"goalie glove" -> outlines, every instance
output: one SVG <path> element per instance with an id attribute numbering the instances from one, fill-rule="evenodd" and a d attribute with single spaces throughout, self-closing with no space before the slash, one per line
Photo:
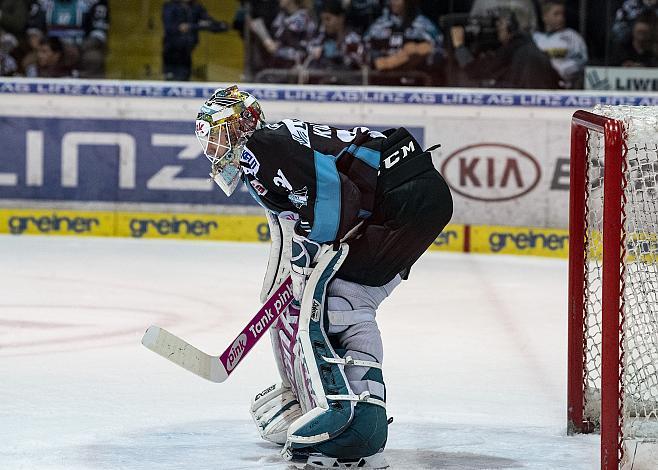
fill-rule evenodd
<path id="1" fill-rule="evenodd" d="M 258 428 L 260 434 L 262 438 L 271 442 L 282 445 L 286 442 L 288 429 L 291 423 L 301 416 L 302 412 L 299 403 L 290 388 L 281 384 L 277 384 L 269 387 L 256 395 L 251 404 L 250 412 Z"/>
<path id="2" fill-rule="evenodd" d="M 326 252 L 332 246 L 320 244 L 298 234 L 295 229 L 292 234 L 291 273 L 290 272 L 293 289 L 293 295 L 297 301 L 301 303 L 306 282 L 322 253 Z"/>

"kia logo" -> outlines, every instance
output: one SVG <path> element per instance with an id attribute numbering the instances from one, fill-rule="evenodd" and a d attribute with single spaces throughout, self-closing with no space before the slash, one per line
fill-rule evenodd
<path id="1" fill-rule="evenodd" d="M 540 180 L 541 172 L 540 166 L 533 156 L 518 148 L 510 145 L 494 143 L 481 143 L 460 148 L 448 156 L 441 166 L 441 172 L 451 188 L 456 193 L 467 198 L 480 201 L 493 201 L 497 202 L 506 201 L 521 197 L 534 189 Z"/>

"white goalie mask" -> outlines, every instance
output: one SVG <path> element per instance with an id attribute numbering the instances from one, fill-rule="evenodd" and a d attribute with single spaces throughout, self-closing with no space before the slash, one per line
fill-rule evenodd
<path id="1" fill-rule="evenodd" d="M 211 163 L 210 176 L 226 195 L 230 196 L 235 190 L 241 178 L 240 158 L 247 140 L 250 135 L 264 124 L 264 117 L 257 99 L 248 93 L 238 90 L 237 85 L 224 89 L 218 89 L 213 94 L 200 108 L 196 121 L 196 135 L 202 147 L 204 154 Z"/>

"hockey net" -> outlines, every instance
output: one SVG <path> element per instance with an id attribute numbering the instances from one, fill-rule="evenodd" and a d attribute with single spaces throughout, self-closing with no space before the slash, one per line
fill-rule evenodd
<path id="1" fill-rule="evenodd" d="M 569 431 L 574 432 L 601 432 L 601 468 L 606 469 L 629 468 L 658 468 L 658 294 L 658 107 L 600 106 L 593 113 L 577 112 L 572 122 L 572 130 L 569 286 Z"/>

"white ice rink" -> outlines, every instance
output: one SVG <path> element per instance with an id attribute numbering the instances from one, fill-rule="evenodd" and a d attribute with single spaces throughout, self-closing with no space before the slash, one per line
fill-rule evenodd
<path id="1" fill-rule="evenodd" d="M 267 246 L 250 244 L 119 239 L 0 236 L 0 469 L 286 469 L 276 447 L 261 441 L 247 411 L 251 396 L 277 380 L 268 337 L 257 346 L 224 385 L 206 382 L 140 346 L 141 333 L 152 323 L 164 327 L 214 355 L 223 350 L 260 306 L 258 296 L 267 258 Z M 414 268 L 411 277 L 386 300 L 377 314 L 385 345 L 384 373 L 387 387 L 388 414 L 393 417 L 386 454 L 392 469 L 597 469 L 597 436 L 566 437 L 566 260 L 427 253 Z"/>

